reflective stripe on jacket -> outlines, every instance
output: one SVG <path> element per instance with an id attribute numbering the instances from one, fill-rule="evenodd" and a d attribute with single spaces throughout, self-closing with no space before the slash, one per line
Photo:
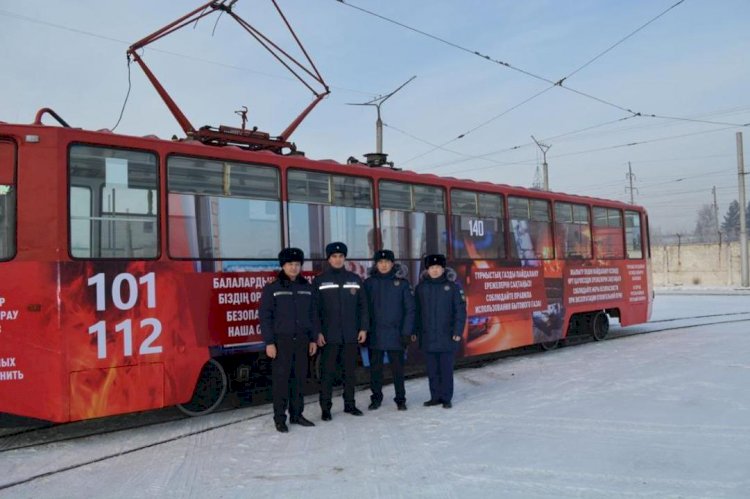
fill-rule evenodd
<path id="1" fill-rule="evenodd" d="M 313 279 L 313 306 L 314 310 L 313 327 L 316 335 L 322 333 L 328 343 L 356 343 L 359 330 L 369 330 L 369 314 L 366 297 L 362 281 L 355 273 L 342 269 L 329 268 Z"/>
<path id="2" fill-rule="evenodd" d="M 313 288 L 307 280 L 300 275 L 292 282 L 282 270 L 275 280 L 267 284 L 263 289 L 260 302 L 259 316 L 263 340 L 267 345 L 276 343 L 278 336 L 291 336 L 306 335 L 310 341 L 314 341 L 313 322 Z"/>

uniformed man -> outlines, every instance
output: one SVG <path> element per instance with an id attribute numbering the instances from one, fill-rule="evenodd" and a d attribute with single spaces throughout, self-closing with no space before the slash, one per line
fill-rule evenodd
<path id="1" fill-rule="evenodd" d="M 409 283 L 406 279 L 406 268 L 395 262 L 395 257 L 393 251 L 385 249 L 375 252 L 373 259 L 375 263 L 370 270 L 370 276 L 364 281 L 370 312 L 369 338 L 371 402 L 368 409 L 373 410 L 379 408 L 382 402 L 383 368 L 384 357 L 387 352 L 394 382 L 395 400 L 398 410 L 407 410 L 404 379 L 404 350 L 410 343 L 413 332 L 415 309 L 414 300 Z"/>
<path id="2" fill-rule="evenodd" d="M 338 362 L 343 363 L 344 381 L 344 412 L 360 417 L 363 413 L 356 407 L 354 395 L 356 362 L 359 344 L 365 343 L 369 321 L 367 301 L 360 277 L 344 268 L 347 254 L 347 246 L 341 242 L 334 242 L 325 246 L 329 267 L 313 280 L 314 306 L 314 324 L 318 345 L 321 350 L 321 378 L 320 403 L 323 421 L 331 421 L 332 395 L 332 387 Z"/>
<path id="3" fill-rule="evenodd" d="M 427 270 L 423 273 L 415 292 L 417 311 L 416 332 L 425 355 L 431 398 L 423 404 L 429 406 L 442 404 L 443 408 L 452 408 L 454 360 L 458 345 L 461 340 L 466 320 L 466 305 L 463 292 L 455 280 L 455 272 L 446 273 L 446 257 L 440 253 L 426 256 L 423 263 Z"/>
<path id="4" fill-rule="evenodd" d="M 301 274 L 301 267 L 304 262 L 304 252 L 297 248 L 284 248 L 278 256 L 281 269 L 276 279 L 265 286 L 261 296 L 259 316 L 266 354 L 272 359 L 272 390 L 275 426 L 278 431 L 284 433 L 288 432 L 286 421 L 287 406 L 289 406 L 289 423 L 307 427 L 315 425 L 302 415 L 304 407 L 303 391 L 308 369 L 308 356 L 312 356 L 316 353 L 317 345 L 313 329 L 313 288 Z"/>

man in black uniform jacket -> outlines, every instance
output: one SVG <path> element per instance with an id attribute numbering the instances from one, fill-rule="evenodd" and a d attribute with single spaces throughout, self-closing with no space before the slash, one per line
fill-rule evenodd
<path id="1" fill-rule="evenodd" d="M 344 269 L 347 252 L 347 246 L 339 241 L 326 245 L 326 252 L 329 268 L 316 277 L 313 282 L 314 316 L 313 321 L 318 345 L 321 349 L 321 378 L 320 403 L 323 421 L 331 421 L 332 389 L 338 358 L 342 358 L 344 377 L 344 391 L 343 395 L 345 412 L 359 417 L 363 413 L 356 407 L 354 397 L 356 361 L 358 350 L 358 343 L 365 343 L 369 316 L 366 297 L 360 276 Z"/>
<path id="2" fill-rule="evenodd" d="M 396 263 L 393 251 L 385 249 L 375 252 L 373 259 L 375 264 L 370 271 L 370 276 L 364 282 L 370 310 L 369 346 L 371 366 L 370 371 L 372 396 L 368 409 L 373 410 L 379 408 L 382 402 L 383 370 L 384 354 L 387 353 L 391 366 L 398 410 L 406 410 L 404 374 L 404 350 L 411 342 L 411 337 L 414 325 L 415 307 L 413 295 L 406 277 L 406 268 Z"/>
<path id="3" fill-rule="evenodd" d="M 455 282 L 456 274 L 452 269 L 446 269 L 446 258 L 442 253 L 425 256 L 424 263 L 425 270 L 415 291 L 415 297 L 417 316 L 415 328 L 420 341 L 420 345 L 425 354 L 431 398 L 423 406 L 434 406 L 440 404 L 447 409 L 452 408 L 454 358 L 463 334 L 467 317 L 465 296 L 459 284 Z"/>
<path id="4" fill-rule="evenodd" d="M 308 355 L 312 356 L 316 353 L 317 347 L 313 330 L 313 306 L 312 287 L 305 278 L 300 275 L 304 257 L 303 251 L 297 248 L 285 248 L 278 254 L 279 262 L 282 268 L 276 279 L 265 286 L 262 293 L 259 313 L 262 337 L 266 345 L 266 353 L 272 360 L 272 390 L 275 426 L 278 432 L 288 432 L 286 421 L 286 411 L 289 404 L 290 423 L 305 426 L 315 426 L 312 422 L 306 419 L 302 414 L 304 408 L 303 391 L 308 369 Z"/>

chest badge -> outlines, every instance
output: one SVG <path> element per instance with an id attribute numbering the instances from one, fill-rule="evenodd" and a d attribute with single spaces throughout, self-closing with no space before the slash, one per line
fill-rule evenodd
<path id="1" fill-rule="evenodd" d="M 400 286 L 400 281 L 396 280 L 395 282 L 394 280 L 394 286 Z"/>
<path id="2" fill-rule="evenodd" d="M 450 291 L 450 286 L 446 284 L 444 287 L 445 292 L 446 291 Z"/>
<path id="3" fill-rule="evenodd" d="M 357 291 L 357 289 L 355 288 L 351 288 L 350 290 L 350 294 L 352 295 L 356 295 Z"/>

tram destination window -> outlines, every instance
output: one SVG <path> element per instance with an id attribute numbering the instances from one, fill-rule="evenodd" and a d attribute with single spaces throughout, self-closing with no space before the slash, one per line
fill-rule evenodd
<path id="1" fill-rule="evenodd" d="M 380 222 L 382 233 L 383 247 L 393 250 L 397 259 L 418 259 L 427 254 L 436 253 L 446 253 L 447 240 L 444 190 L 440 187 L 385 181 L 381 181 L 379 185 L 380 203 Z"/>
<path id="2" fill-rule="evenodd" d="M 275 167 L 180 156 L 170 156 L 167 162 L 169 255 L 174 258 L 216 260 L 275 259 L 281 248 L 281 212 L 279 171 Z"/>
<path id="3" fill-rule="evenodd" d="M 70 236 L 70 253 L 74 258 L 139 259 L 151 259 L 159 256 L 158 234 L 158 210 L 159 202 L 157 156 L 151 153 L 86 145 L 73 145 L 69 152 Z"/>
<path id="4" fill-rule="evenodd" d="M 588 206 L 576 204 L 557 202 L 555 206 L 555 231 L 556 253 L 558 258 L 573 259 L 588 259 L 592 258 L 591 226 Z"/>
<path id="5" fill-rule="evenodd" d="M 638 212 L 625 210 L 625 231 L 626 257 L 629 259 L 639 259 L 643 258 L 641 230 L 640 215 Z"/>
<path id="6" fill-rule="evenodd" d="M 475 259 L 493 259 L 505 257 L 504 231 L 504 209 L 502 196 L 454 189 L 451 193 L 451 235 L 451 242 L 453 250 L 453 254 L 456 258 Z"/>
<path id="7" fill-rule="evenodd" d="M 595 257 L 603 259 L 619 259 L 624 257 L 623 232 L 622 216 L 620 210 L 616 209 L 600 207 L 593 207 L 593 234 Z"/>
<path id="8" fill-rule="evenodd" d="M 372 183 L 369 179 L 358 177 L 299 170 L 289 170 L 287 186 L 288 196 L 288 221 L 290 245 L 301 249 L 312 258 L 325 259 L 324 247 L 332 241 L 343 241 L 348 245 L 348 259 L 371 259 L 373 248 L 372 244 L 374 233 L 373 197 Z"/>
<path id="9" fill-rule="evenodd" d="M 553 259 L 552 229 L 549 202 L 545 200 L 510 196 L 508 200 L 511 235 L 511 256 L 521 260 Z"/>
<path id="10" fill-rule="evenodd" d="M 14 143 L 7 141 L 0 140 L 0 260 L 8 260 L 14 257 L 16 252 L 15 230 L 16 220 L 15 181 L 15 170 L 16 152 Z"/>

